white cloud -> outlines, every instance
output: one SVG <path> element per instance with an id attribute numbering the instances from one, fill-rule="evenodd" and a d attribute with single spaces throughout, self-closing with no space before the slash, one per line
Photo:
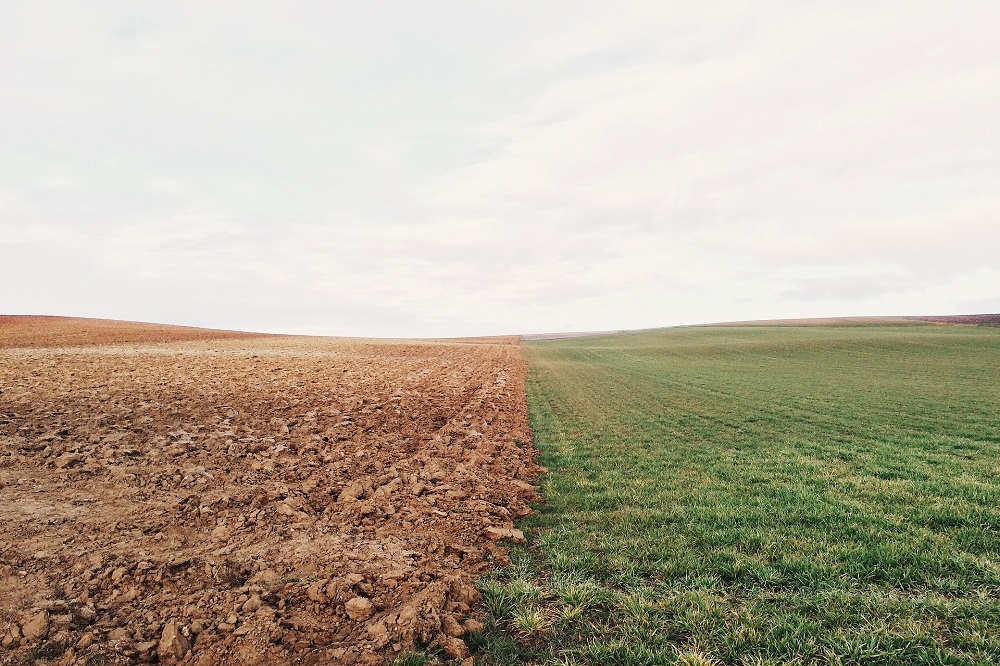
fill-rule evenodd
<path id="1" fill-rule="evenodd" d="M 23 5 L 10 11 L 0 57 L 19 66 L 0 68 L 0 152 L 0 261 L 24 279 L 0 287 L 3 310 L 132 318 L 267 330 L 367 335 L 438 335 L 647 326 L 779 316 L 956 312 L 969 306 L 1000 311 L 999 246 L 1000 133 L 993 118 L 1000 103 L 1000 46 L 991 29 L 1000 14 L 992 3 L 765 3 L 711 10 L 686 3 L 468 5 L 345 9 L 305 3 L 278 10 L 242 5 L 50 5 Z"/>

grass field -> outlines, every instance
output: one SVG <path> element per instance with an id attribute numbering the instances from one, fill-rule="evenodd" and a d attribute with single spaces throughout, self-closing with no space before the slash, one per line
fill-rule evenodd
<path id="1" fill-rule="evenodd" d="M 530 546 L 514 553 L 514 564 L 480 584 L 493 621 L 476 640 L 491 663 L 694 664 L 998 664 L 1000 654 L 1000 329 L 945 326 L 873 326 L 688 328 L 524 344 L 529 364 L 529 406 L 542 461 L 550 470 L 541 487 L 548 501 L 529 522 Z"/>

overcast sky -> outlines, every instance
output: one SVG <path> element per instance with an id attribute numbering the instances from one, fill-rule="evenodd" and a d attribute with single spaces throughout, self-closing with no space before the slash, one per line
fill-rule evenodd
<path id="1" fill-rule="evenodd" d="M 441 336 L 630 328 L 782 317 L 999 312 L 1000 294 L 1000 2 L 538 2 L 184 3 L 138 2 L 0 2 L 0 313 L 77 315 L 275 332 L 376 336 Z"/>

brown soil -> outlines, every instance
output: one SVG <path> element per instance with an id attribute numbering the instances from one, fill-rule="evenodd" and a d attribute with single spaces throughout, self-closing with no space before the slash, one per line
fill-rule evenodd
<path id="1" fill-rule="evenodd" d="M 0 315 L 0 348 L 23 347 L 90 346 L 108 344 L 151 343 L 221 339 L 245 339 L 265 336 L 261 334 L 134 322 L 80 318 L 44 316 Z"/>
<path id="2" fill-rule="evenodd" d="M 931 323 L 955 325 L 1000 326 L 1000 314 L 976 314 L 972 315 L 931 316 L 911 317 L 911 319 Z"/>
<path id="3" fill-rule="evenodd" d="M 515 340 L 396 342 L 271 336 L 148 344 L 149 328 L 135 332 L 101 325 L 95 338 L 131 344 L 81 347 L 25 347 L 21 338 L 0 349 L 0 663 L 117 664 L 146 662 L 206 664 L 310 663 L 381 664 L 403 652 L 428 646 L 458 660 L 468 655 L 463 638 L 480 627 L 476 576 L 507 558 L 498 540 L 523 537 L 512 525 L 538 499 L 531 482 L 538 475 L 524 401 L 525 367 Z M 63 320 L 48 340 L 88 342 Z"/>

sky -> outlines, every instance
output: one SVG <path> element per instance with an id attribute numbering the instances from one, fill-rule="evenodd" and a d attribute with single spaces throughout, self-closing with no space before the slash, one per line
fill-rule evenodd
<path id="1" fill-rule="evenodd" d="M 1000 312 L 1000 2 L 990 1 L 525 2 L 0 2 L 0 313 L 86 316 L 270 332 L 383 337 L 430 337 L 640 328 L 768 318 Z"/>

